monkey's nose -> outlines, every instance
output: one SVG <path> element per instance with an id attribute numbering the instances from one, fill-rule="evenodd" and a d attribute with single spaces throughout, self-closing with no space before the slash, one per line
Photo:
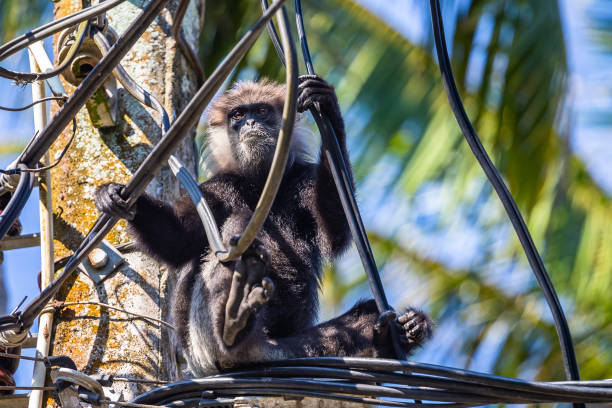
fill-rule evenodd
<path id="1" fill-rule="evenodd" d="M 246 121 L 246 125 L 250 126 L 251 128 L 255 124 L 255 120 L 253 119 L 247 119 Z"/>

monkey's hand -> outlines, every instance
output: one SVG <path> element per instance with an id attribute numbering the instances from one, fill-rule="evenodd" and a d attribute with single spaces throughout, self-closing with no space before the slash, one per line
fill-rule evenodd
<path id="1" fill-rule="evenodd" d="M 236 261 L 229 295 L 225 310 L 225 319 L 223 333 L 223 341 L 227 347 L 233 346 L 237 335 L 246 327 L 249 317 L 253 314 L 272 297 L 274 290 L 274 283 L 265 275 L 269 260 L 268 255 L 260 245 L 255 244 L 248 249 L 240 260 Z"/>
<path id="2" fill-rule="evenodd" d="M 374 329 L 374 342 L 377 349 L 384 350 L 389 348 L 391 340 L 389 333 L 390 324 L 395 324 L 398 329 L 400 343 L 406 354 L 410 355 L 412 351 L 423 344 L 423 342 L 431 337 L 434 325 L 433 321 L 423 312 L 417 309 L 408 307 L 403 314 L 396 318 L 396 313 L 392 311 L 383 312 L 379 317 Z M 382 352 L 381 358 L 389 352 Z"/>
<path id="3" fill-rule="evenodd" d="M 333 122 L 337 117 L 341 117 L 338 101 L 333 86 L 317 75 L 303 75 L 298 78 L 298 87 L 297 112 L 303 112 L 311 108 L 315 102 L 319 103 L 322 111 L 328 115 Z"/>
<path id="4" fill-rule="evenodd" d="M 116 183 L 108 183 L 97 188 L 94 194 L 94 201 L 98 210 L 113 217 L 124 218 L 128 220 L 133 220 L 135 215 L 135 210 L 129 208 L 128 204 L 120 195 L 121 190 L 123 189 L 124 185 Z"/>

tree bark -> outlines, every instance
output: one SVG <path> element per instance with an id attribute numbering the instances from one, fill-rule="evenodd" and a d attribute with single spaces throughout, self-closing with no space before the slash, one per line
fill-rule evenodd
<path id="1" fill-rule="evenodd" d="M 116 128 L 98 129 L 93 126 L 92 119 L 84 107 L 78 114 L 76 138 L 60 165 L 52 170 L 54 227 L 55 233 L 55 258 L 66 256 L 76 249 L 99 215 L 93 204 L 93 196 L 96 186 L 110 182 L 126 183 L 161 136 L 160 114 L 141 105 L 119 85 L 119 116 Z M 119 377 L 170 380 L 178 379 L 179 371 L 167 328 L 160 324 L 92 304 L 61 307 L 57 313 L 52 334 L 51 355 L 69 355 L 84 374 L 112 374 Z M 100 302 L 145 315 L 168 321 L 169 294 L 174 284 L 174 276 L 140 251 L 122 254 L 126 262 L 107 279 L 97 285 L 84 273 L 75 274 L 58 295 L 57 300 L 68 302 Z M 195 75 L 178 49 L 172 34 L 173 17 L 178 1 L 171 2 L 122 61 L 122 65 L 139 84 L 162 102 L 172 120 L 186 104 L 196 89 Z M 120 35 L 148 2 L 126 1 L 108 13 L 109 24 Z M 148 193 L 159 199 L 171 201 L 179 195 L 179 185 L 168 167 L 164 167 L 147 189 Z M 197 0 L 192 0 L 182 24 L 187 41 L 194 44 L 199 34 L 200 24 Z M 116 382 L 108 393 L 119 393 L 122 400 L 129 400 L 146 390 L 144 385 L 127 382 Z M 189 169 L 196 170 L 192 137 L 187 137 L 176 153 Z M 125 222 L 121 220 L 106 238 L 112 243 L 118 244 L 130 241 Z M 81 2 L 74 0 L 61 0 L 55 7 L 55 19 L 77 11 Z M 51 149 L 52 162 L 73 133 L 70 125 Z M 63 81 L 68 94 L 74 92 L 75 87 Z M 50 394 L 46 401 L 48 407 L 57 403 Z"/>

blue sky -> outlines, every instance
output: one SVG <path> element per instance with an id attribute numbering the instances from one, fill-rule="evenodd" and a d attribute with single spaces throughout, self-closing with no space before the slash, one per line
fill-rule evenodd
<path id="1" fill-rule="evenodd" d="M 593 7 L 593 0 L 561 0 L 562 11 L 571 73 L 570 86 L 573 126 L 571 138 L 571 145 L 575 152 L 585 158 L 593 175 L 606 190 L 612 193 L 612 175 L 609 158 L 612 151 L 612 140 L 608 136 L 611 127 L 591 124 L 586 118 L 594 112 L 612 112 L 612 57 L 601 53 L 597 46 L 590 41 L 587 10 Z M 429 17 L 422 1 L 408 0 L 360 0 L 364 4 L 413 42 L 421 42 L 430 27 Z M 37 248 L 5 252 L 4 266 L 8 297 L 7 301 L 9 308 L 16 306 L 24 296 L 37 294 L 36 276 L 40 268 L 39 252 Z M 11 113 L 0 111 L 0 144 L 10 142 L 23 142 L 33 135 L 32 112 L 28 111 L 21 113 Z M 24 88 L 12 86 L 8 80 L 0 79 L 0 106 L 23 106 L 32 100 L 29 86 Z M 38 220 L 37 191 L 35 190 L 21 217 L 25 233 L 39 231 Z M 436 191 L 431 191 L 422 197 L 427 203 L 414 204 L 423 208 L 423 213 L 430 211 L 444 196 Z M 2 63 L 2 67 L 27 70 L 27 55 L 23 53 Z M 20 385 L 29 385 L 32 365 L 22 362 L 17 379 Z M 448 259 L 459 264 L 469 251 L 460 252 L 449 250 Z M 423 236 L 422 240 L 426 245 L 439 245 L 440 241 L 434 236 Z M 437 355 L 443 355 L 444 339 L 438 338 L 436 345 Z M 4 167 L 11 161 L 12 157 L 0 156 L 0 167 Z M 435 356 L 422 355 L 424 361 L 436 362 Z M 375 219 L 367 220 L 368 207 L 364 209 L 367 222 L 376 223 Z M 458 1 L 452 7 L 462 7 L 466 2 Z M 459 226 L 456 231 L 465 231 L 466 226 Z M 453 31 L 453 26 L 447 26 L 447 31 Z M 474 367 L 486 371 L 487 367 Z M 484 362 L 487 358 L 477 359 Z M 479 243 L 472 243 L 476 248 Z"/>

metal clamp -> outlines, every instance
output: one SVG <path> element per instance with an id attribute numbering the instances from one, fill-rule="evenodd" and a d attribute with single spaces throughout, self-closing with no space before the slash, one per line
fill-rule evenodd
<path id="1" fill-rule="evenodd" d="M 58 390 L 58 394 L 62 408 L 82 408 L 81 399 L 79 396 L 78 387 L 82 387 L 94 394 L 97 398 L 89 401 L 93 407 L 101 407 L 99 401 L 105 398 L 104 391 L 100 383 L 88 376 L 75 370 L 64 368 L 52 369 L 50 374 L 51 378 Z"/>

